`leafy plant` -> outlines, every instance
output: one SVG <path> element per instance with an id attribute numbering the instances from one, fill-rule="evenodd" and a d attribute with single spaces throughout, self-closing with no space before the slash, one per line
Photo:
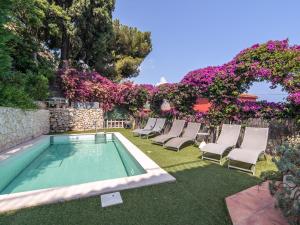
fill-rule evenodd
<path id="1" fill-rule="evenodd" d="M 292 225 L 296 225 L 300 224 L 300 136 L 293 137 L 295 138 L 290 138 L 286 144 L 279 147 L 276 151 L 277 155 L 273 159 L 278 169 L 278 173 L 267 176 L 267 178 L 274 180 L 270 184 L 270 188 L 271 194 L 275 196 L 277 200 L 276 204 L 282 211 Z"/>
<path id="2" fill-rule="evenodd" d="M 1 92 L 0 96 L 1 100 L 0 106 L 11 107 L 16 107 L 24 109 L 34 109 L 36 108 L 36 104 L 34 104 L 33 99 L 22 89 L 21 89 L 18 87 L 10 85 L 5 87 L 1 85 L 0 88 L 0 92 Z"/>

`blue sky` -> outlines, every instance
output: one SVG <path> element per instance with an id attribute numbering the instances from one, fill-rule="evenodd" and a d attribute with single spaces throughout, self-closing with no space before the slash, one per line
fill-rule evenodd
<path id="1" fill-rule="evenodd" d="M 240 51 L 256 43 L 263 43 L 270 39 L 279 40 L 288 38 L 291 44 L 300 44 L 300 0 L 250 0 L 246 1 L 236 0 L 127 0 L 117 0 L 114 14 L 114 18 L 118 18 L 124 24 L 137 27 L 143 31 L 150 31 L 152 35 L 153 50 L 141 65 L 141 71 L 139 76 L 133 80 L 138 83 L 149 83 L 154 84 L 158 83 L 161 77 L 165 77 L 168 82 L 179 82 L 185 74 L 192 70 L 212 65 L 220 65 L 229 61 Z M 273 90 L 269 89 L 268 83 L 260 83 L 254 85 L 249 91 L 249 93 L 257 94 L 261 99 L 265 99 L 271 101 L 280 101 L 284 96 L 280 88 Z"/>

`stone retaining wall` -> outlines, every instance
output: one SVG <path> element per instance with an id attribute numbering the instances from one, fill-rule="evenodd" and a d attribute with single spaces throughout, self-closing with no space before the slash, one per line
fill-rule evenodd
<path id="1" fill-rule="evenodd" d="M 68 131 L 76 131 L 95 130 L 95 121 L 97 129 L 103 128 L 104 121 L 103 114 L 103 109 L 80 109 L 68 108 L 66 109 L 57 108 L 53 109 L 49 109 L 50 113 L 50 133 L 60 133 Z"/>
<path id="2" fill-rule="evenodd" d="M 23 142 L 30 140 L 43 134 L 49 133 L 49 110 L 26 110 L 18 109 L 14 108 L 0 107 L 0 151 L 4 150 L 8 148 L 13 147 Z"/>

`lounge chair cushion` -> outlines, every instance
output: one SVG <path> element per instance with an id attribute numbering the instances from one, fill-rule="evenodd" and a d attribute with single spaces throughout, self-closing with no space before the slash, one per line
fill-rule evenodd
<path id="1" fill-rule="evenodd" d="M 160 135 L 152 139 L 153 142 L 159 143 L 163 144 L 164 143 L 170 139 L 175 137 L 177 136 L 166 134 L 162 134 L 164 135 Z"/>
<path id="2" fill-rule="evenodd" d="M 261 150 L 247 149 L 236 148 L 229 153 L 228 158 L 231 160 L 239 161 L 251 164 L 256 164 L 257 161 L 259 156 L 265 151 Z"/>
<path id="3" fill-rule="evenodd" d="M 204 152 L 205 152 L 221 155 L 230 147 L 232 146 L 225 145 L 223 144 L 209 143 L 208 144 L 204 146 L 201 150 Z"/>
<path id="4" fill-rule="evenodd" d="M 149 118 L 147 122 L 147 123 L 144 128 L 139 128 L 132 131 L 134 133 L 138 133 L 142 131 L 143 130 L 150 130 L 154 127 L 157 120 L 156 118 Z"/>
<path id="5" fill-rule="evenodd" d="M 131 132 L 136 133 L 138 133 L 142 131 L 143 130 L 145 129 L 136 129 Z"/>
<path id="6" fill-rule="evenodd" d="M 174 138 L 168 141 L 165 145 L 165 147 L 173 148 L 178 149 L 182 146 L 181 145 L 185 143 L 190 141 L 194 141 L 194 140 L 189 138 L 177 137 L 179 138 Z"/>
<path id="7" fill-rule="evenodd" d="M 136 132 L 140 135 L 148 135 L 156 133 L 160 133 L 163 129 L 165 124 L 166 119 L 164 118 L 158 118 L 154 127 L 152 127 L 154 128 L 150 130 L 150 129 L 148 130 L 144 129 L 138 132 Z"/>
<path id="8" fill-rule="evenodd" d="M 240 148 L 245 149 L 250 149 L 256 151 L 263 151 L 266 149 L 268 140 L 268 133 L 269 129 L 267 128 L 260 128 L 250 127 L 246 127 L 244 136 L 243 141 Z"/>
<path id="9" fill-rule="evenodd" d="M 142 131 L 138 132 L 138 134 L 143 135 L 148 135 L 152 133 L 155 133 L 157 131 L 149 130 L 140 130 Z"/>
<path id="10" fill-rule="evenodd" d="M 174 120 L 172 126 L 170 130 L 167 134 L 163 134 L 156 137 L 152 139 L 153 141 L 154 142 L 162 144 L 166 142 L 167 141 L 172 138 L 177 137 L 181 134 L 185 124 L 185 120 Z"/>

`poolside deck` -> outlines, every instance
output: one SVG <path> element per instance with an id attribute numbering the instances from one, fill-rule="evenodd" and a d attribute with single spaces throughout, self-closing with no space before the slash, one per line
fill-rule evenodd
<path id="1" fill-rule="evenodd" d="M 280 210 L 274 207 L 275 200 L 270 194 L 268 188 L 268 182 L 264 182 L 261 186 L 256 185 L 245 190 L 233 195 L 226 198 L 226 202 L 227 206 L 233 225 L 288 225 L 288 223 L 282 214 Z"/>

